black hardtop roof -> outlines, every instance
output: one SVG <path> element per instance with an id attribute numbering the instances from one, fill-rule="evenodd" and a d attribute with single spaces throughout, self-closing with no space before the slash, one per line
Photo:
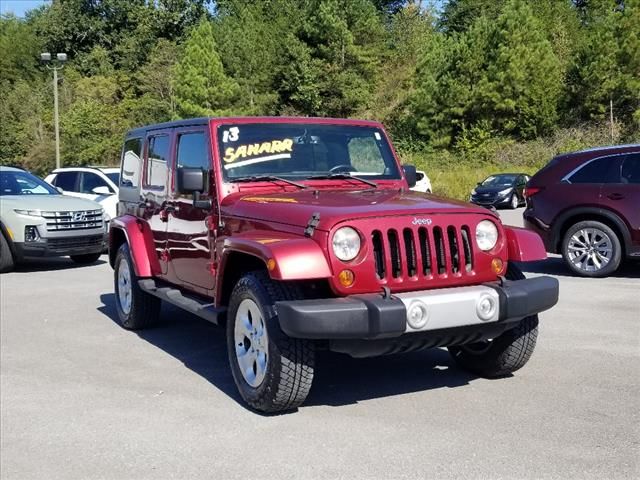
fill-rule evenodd
<path id="1" fill-rule="evenodd" d="M 132 129 L 127 132 L 126 137 L 143 135 L 150 131 L 179 127 L 198 126 L 207 125 L 211 120 L 222 121 L 234 121 L 252 119 L 261 122 L 273 120 L 279 123 L 290 120 L 295 123 L 304 123 L 305 119 L 326 122 L 349 125 L 353 124 L 371 126 L 379 125 L 379 122 L 368 120 L 349 119 L 324 117 L 306 117 L 284 116 L 229 116 L 225 117 L 203 117 L 180 120 L 148 125 Z"/>
<path id="2" fill-rule="evenodd" d="M 147 131 L 164 129 L 169 128 L 177 127 L 194 126 L 207 125 L 211 119 L 210 117 L 200 117 L 198 118 L 193 118 L 189 119 L 166 122 L 139 127 L 128 131 L 126 136 L 128 137 L 146 133 Z"/>

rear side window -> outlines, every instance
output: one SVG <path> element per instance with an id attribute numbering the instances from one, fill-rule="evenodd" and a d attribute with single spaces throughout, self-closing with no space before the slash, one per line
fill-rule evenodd
<path id="1" fill-rule="evenodd" d="M 201 168 L 209 171 L 210 167 L 209 157 L 207 151 L 207 144 L 204 132 L 195 132 L 193 133 L 186 133 L 179 135 L 178 139 L 177 156 L 177 167 L 197 168 Z"/>
<path id="2" fill-rule="evenodd" d="M 128 187 L 133 188 L 139 186 L 141 166 L 141 160 L 142 140 L 139 138 L 130 138 L 125 141 L 122 154 L 122 161 L 120 179 L 120 187 Z"/>
<path id="3" fill-rule="evenodd" d="M 54 182 L 55 186 L 65 191 L 73 192 L 77 191 L 77 182 L 78 172 L 61 172 L 56 175 Z"/>
<path id="4" fill-rule="evenodd" d="M 80 192 L 87 194 L 94 194 L 93 189 L 97 187 L 107 187 L 111 191 L 112 191 L 108 184 L 98 175 L 94 173 L 88 172 L 83 172 L 82 177 Z"/>
<path id="5" fill-rule="evenodd" d="M 640 184 L 640 153 L 627 155 L 622 166 L 622 183 L 635 184 Z"/>
<path id="6" fill-rule="evenodd" d="M 148 149 L 146 169 L 145 186 L 154 189 L 164 189 L 167 183 L 168 171 L 167 163 L 169 158 L 170 142 L 170 137 L 166 135 L 151 136 L 148 141 Z"/>
<path id="7" fill-rule="evenodd" d="M 604 157 L 591 161 L 587 163 L 573 174 L 568 180 L 572 183 L 578 183 L 583 184 L 588 183 L 592 184 L 609 183 L 620 183 L 621 173 L 622 156 L 612 156 Z"/>

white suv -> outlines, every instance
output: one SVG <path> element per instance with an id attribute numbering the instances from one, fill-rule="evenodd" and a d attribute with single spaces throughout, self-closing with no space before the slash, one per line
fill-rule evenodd
<path id="1" fill-rule="evenodd" d="M 65 194 L 94 201 L 100 204 L 103 208 L 107 217 L 107 221 L 117 216 L 118 191 L 120 168 L 106 167 L 69 167 L 55 170 L 45 178 L 45 181 L 59 189 Z"/>
<path id="2" fill-rule="evenodd" d="M 27 171 L 17 168 L 0 166 L 0 272 L 10 271 L 16 263 L 27 257 L 69 256 L 75 263 L 86 264 L 96 262 L 106 247 L 106 229 L 103 209 L 95 202 L 63 195 L 50 185 Z"/>

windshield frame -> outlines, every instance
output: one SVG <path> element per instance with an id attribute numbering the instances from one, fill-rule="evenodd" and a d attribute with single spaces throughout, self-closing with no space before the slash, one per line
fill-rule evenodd
<path id="1" fill-rule="evenodd" d="M 34 196 L 57 195 L 61 195 L 61 193 L 54 187 L 43 180 L 37 176 L 28 171 L 24 170 L 6 170 L 2 169 L 0 172 L 0 176 L 5 175 L 26 176 L 30 180 L 37 184 L 37 186 L 43 187 L 48 193 L 29 193 L 29 194 L 21 192 L 22 193 L 4 193 L 0 187 L 0 196 Z"/>
<path id="2" fill-rule="evenodd" d="M 299 120 L 294 118 L 285 120 L 278 118 L 273 121 L 244 121 L 236 119 L 229 119 L 216 124 L 214 131 L 216 161 L 222 181 L 226 183 L 236 183 L 237 178 L 268 175 L 277 176 L 291 180 L 306 182 L 314 182 L 332 180 L 331 178 L 323 179 L 315 179 L 310 177 L 326 175 L 333 173 L 328 170 L 319 169 L 301 170 L 292 175 L 274 168 L 275 171 L 245 173 L 235 176 L 230 176 L 224 160 L 226 149 L 230 146 L 228 142 L 223 141 L 224 132 L 229 130 L 233 127 L 244 128 L 248 127 L 259 128 L 272 128 L 285 130 L 287 127 L 298 130 L 303 129 L 308 129 L 310 138 L 316 136 L 314 130 L 331 129 L 351 129 L 354 134 L 357 130 L 369 131 L 374 139 L 378 148 L 379 156 L 378 160 L 384 163 L 385 170 L 377 174 L 355 170 L 349 170 L 350 174 L 375 181 L 386 181 L 399 182 L 405 178 L 389 139 L 381 125 L 374 122 L 360 122 L 349 123 L 338 121 L 327 122 L 327 121 L 318 122 L 305 118 Z M 354 135 L 350 138 L 366 138 L 366 135 Z M 267 142 L 267 137 L 263 140 L 257 137 L 256 142 Z M 320 141 L 323 146 L 327 147 L 328 143 Z M 317 132 L 326 135 L 332 132 Z M 344 173 L 345 169 L 341 169 L 339 173 Z M 347 179 L 338 180 L 351 182 Z"/>

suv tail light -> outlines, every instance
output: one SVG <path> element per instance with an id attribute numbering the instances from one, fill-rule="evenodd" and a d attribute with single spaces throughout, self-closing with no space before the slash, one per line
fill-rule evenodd
<path id="1" fill-rule="evenodd" d="M 544 189 L 543 187 L 526 187 L 524 190 L 524 196 L 527 198 L 531 197 L 538 193 Z"/>

